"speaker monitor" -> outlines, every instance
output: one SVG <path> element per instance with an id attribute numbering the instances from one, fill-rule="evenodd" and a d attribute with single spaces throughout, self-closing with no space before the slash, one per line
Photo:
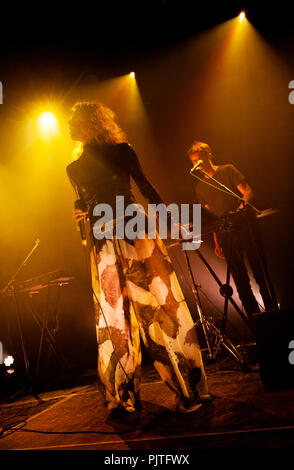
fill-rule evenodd
<path id="1" fill-rule="evenodd" d="M 269 388 L 294 388 L 294 307 L 286 308 L 280 310 L 254 314 L 253 319 L 256 337 L 257 359 L 259 363 L 262 382 Z"/>

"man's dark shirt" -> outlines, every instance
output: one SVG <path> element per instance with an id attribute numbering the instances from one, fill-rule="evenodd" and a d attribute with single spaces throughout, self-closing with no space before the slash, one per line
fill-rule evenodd
<path id="1" fill-rule="evenodd" d="M 216 189 L 201 181 L 200 180 L 196 187 L 196 191 L 197 201 L 204 207 L 208 204 L 208 210 L 215 215 L 219 217 L 223 216 L 228 211 L 236 210 L 239 204 L 238 200 L 232 196 Z M 241 183 L 245 183 L 246 181 L 244 176 L 233 164 L 225 164 L 218 167 L 213 177 L 214 178 L 219 181 L 231 190 L 238 195 L 243 196 L 236 187 Z M 205 181 L 217 187 L 218 186 L 215 182 L 205 178 Z M 200 177 L 204 180 L 204 175 Z"/>

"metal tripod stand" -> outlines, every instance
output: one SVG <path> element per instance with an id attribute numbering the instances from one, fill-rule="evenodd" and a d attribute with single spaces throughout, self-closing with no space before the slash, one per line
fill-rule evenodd
<path id="1" fill-rule="evenodd" d="M 195 281 L 191 267 L 190 261 L 188 255 L 186 251 L 184 251 L 185 259 L 187 264 L 189 275 L 191 279 L 192 283 L 192 290 L 195 300 L 199 319 L 196 323 L 196 325 L 201 325 L 207 345 L 208 349 L 208 360 L 212 361 L 216 360 L 217 356 L 223 346 L 228 352 L 229 352 L 240 365 L 244 372 L 249 372 L 249 368 L 246 362 L 242 357 L 236 348 L 230 340 L 227 335 L 222 332 L 204 315 L 200 301 L 198 287 Z"/>

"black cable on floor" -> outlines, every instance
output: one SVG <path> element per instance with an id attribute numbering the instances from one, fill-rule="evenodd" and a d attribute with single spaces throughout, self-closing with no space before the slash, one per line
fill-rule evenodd
<path id="1" fill-rule="evenodd" d="M 23 429 L 27 424 L 28 415 L 25 419 L 20 420 L 16 425 L 10 426 L 6 428 L 2 425 L 2 430 L 0 433 L 0 439 L 19 431 L 42 434 L 53 435 L 64 435 L 87 434 L 96 434 L 117 435 L 124 434 L 137 431 L 142 430 L 154 424 L 165 412 L 160 413 L 158 414 L 149 410 L 143 409 L 144 411 L 155 416 L 153 420 L 145 425 L 123 431 L 89 431 L 85 430 L 81 431 L 45 431 L 34 429 Z M 21 417 L 24 415 L 17 415 L 12 418 L 15 418 L 19 416 Z M 18 425 L 22 423 L 21 427 Z"/>

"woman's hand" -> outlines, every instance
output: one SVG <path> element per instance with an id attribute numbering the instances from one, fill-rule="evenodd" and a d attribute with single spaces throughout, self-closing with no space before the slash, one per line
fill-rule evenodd
<path id="1" fill-rule="evenodd" d="M 83 220 L 85 222 L 88 215 L 88 212 L 83 212 L 82 210 L 76 209 L 73 212 L 73 219 L 76 225 L 77 230 L 80 231 L 79 224 L 79 222 Z"/>

